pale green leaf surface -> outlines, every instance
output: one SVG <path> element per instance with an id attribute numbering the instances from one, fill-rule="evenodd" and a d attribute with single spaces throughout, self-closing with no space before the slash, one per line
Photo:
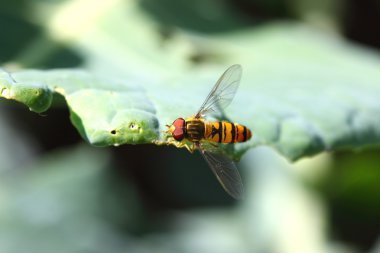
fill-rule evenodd
<path id="1" fill-rule="evenodd" d="M 233 34 L 203 38 L 206 46 L 219 53 L 226 59 L 223 64 L 204 64 L 196 68 L 190 68 L 181 64 L 170 69 L 150 66 L 142 76 L 143 68 L 139 74 L 126 71 L 124 79 L 115 79 L 115 75 L 102 77 L 77 70 L 23 71 L 12 73 L 14 81 L 4 72 L 1 79 L 1 88 L 11 85 L 13 89 L 32 89 L 45 87 L 64 96 L 70 109 L 72 121 L 83 137 L 91 143 L 98 146 L 166 142 L 162 130 L 177 117 L 187 117 L 194 114 L 219 76 L 230 64 L 239 63 L 243 65 L 243 76 L 241 85 L 233 102 L 226 111 L 226 115 L 229 120 L 247 125 L 253 132 L 254 138 L 247 143 L 235 145 L 235 156 L 238 157 L 249 148 L 259 145 L 270 145 L 290 159 L 296 159 L 306 155 L 312 155 L 325 150 L 333 150 L 339 148 L 357 148 L 380 144 L 380 58 L 377 53 L 355 47 L 335 38 L 319 36 L 302 26 L 287 24 L 269 26 L 256 30 L 248 30 Z M 17 84 L 34 84 L 26 87 Z M 47 105 L 49 101 L 45 99 L 42 105 Z M 155 69 L 154 75 L 148 71 Z M 20 101 L 24 100 L 12 97 Z"/>

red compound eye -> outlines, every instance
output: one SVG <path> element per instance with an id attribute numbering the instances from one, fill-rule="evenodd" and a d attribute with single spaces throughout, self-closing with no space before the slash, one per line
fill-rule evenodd
<path id="1" fill-rule="evenodd" d="M 172 136 L 173 136 L 175 140 L 180 141 L 184 138 L 185 120 L 183 118 L 179 118 L 175 120 L 172 125 L 175 127 L 174 131 L 172 132 Z"/>

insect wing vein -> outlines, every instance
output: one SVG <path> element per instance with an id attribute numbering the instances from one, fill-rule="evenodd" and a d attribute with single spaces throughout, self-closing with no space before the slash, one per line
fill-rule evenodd
<path id="1" fill-rule="evenodd" d="M 234 162 L 222 154 L 216 153 L 201 149 L 200 152 L 207 162 L 209 166 L 213 172 L 216 176 L 218 180 L 225 190 L 229 194 L 236 199 L 242 199 L 244 194 L 244 190 L 242 180 Z"/>
<path id="2" fill-rule="evenodd" d="M 242 73 L 242 69 L 240 65 L 236 64 L 231 66 L 224 72 L 215 85 L 198 111 L 195 117 L 198 118 L 211 112 L 217 112 L 228 106 L 231 102 L 236 92 L 239 85 Z"/>

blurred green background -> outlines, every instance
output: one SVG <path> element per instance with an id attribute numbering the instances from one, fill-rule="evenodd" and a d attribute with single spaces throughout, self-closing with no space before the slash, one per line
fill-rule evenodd
<path id="1" fill-rule="evenodd" d="M 29 112 L 24 106 L 10 101 L 0 100 L 0 252 L 247 252 L 380 252 L 380 151 L 375 148 L 358 151 L 348 150 L 324 154 L 290 163 L 269 147 L 260 147 L 246 152 L 239 166 L 247 191 L 245 201 L 236 202 L 224 192 L 199 155 L 174 148 L 149 145 L 124 146 L 109 148 L 94 148 L 84 142 L 70 122 L 68 110 L 59 97 L 53 108 L 42 115 Z M 21 69 L 82 68 L 107 75 L 124 77 L 125 73 L 152 76 L 153 63 L 162 62 L 162 68 L 170 72 L 170 67 L 177 63 L 187 69 L 199 66 L 226 62 L 226 56 L 203 47 L 202 36 L 220 36 L 249 29 L 266 31 L 268 24 L 304 24 L 319 36 L 340 37 L 355 44 L 370 48 L 375 52 L 380 48 L 380 2 L 376 0 L 319 1 L 303 0 L 197 0 L 193 1 L 175 0 L 108 1 L 72 0 L 19 0 L 0 2 L 0 65 L 10 71 Z M 192 44 L 181 43 L 185 36 L 192 38 Z"/>

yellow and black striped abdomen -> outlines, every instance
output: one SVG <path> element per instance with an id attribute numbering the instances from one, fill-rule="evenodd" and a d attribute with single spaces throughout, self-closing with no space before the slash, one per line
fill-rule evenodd
<path id="1" fill-rule="evenodd" d="M 214 142 L 225 143 L 229 143 L 244 142 L 250 139 L 252 135 L 250 130 L 246 127 L 242 125 L 235 123 L 220 121 L 222 122 L 208 122 L 205 124 L 206 128 L 205 135 L 205 139 Z"/>

